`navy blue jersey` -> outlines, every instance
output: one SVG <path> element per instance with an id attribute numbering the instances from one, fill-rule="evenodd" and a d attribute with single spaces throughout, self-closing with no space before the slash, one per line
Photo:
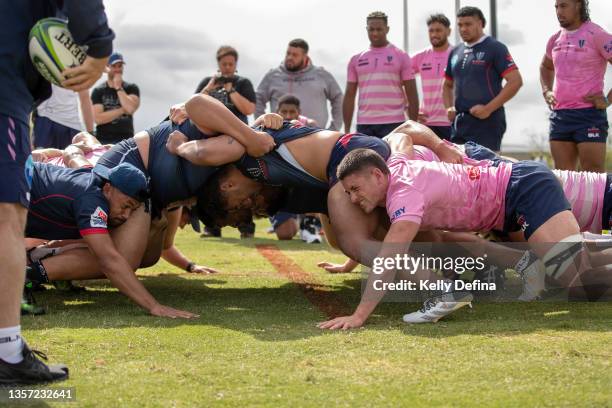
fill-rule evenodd
<path id="1" fill-rule="evenodd" d="M 154 203 L 164 209 L 171 203 L 187 199 L 196 195 L 198 191 L 217 170 L 217 167 L 212 167 L 195 165 L 188 161 L 178 156 L 170 154 L 166 148 L 166 143 L 170 134 L 176 129 L 186 135 L 190 141 L 202 139 L 208 137 L 199 131 L 191 121 L 187 120 L 180 125 L 174 124 L 169 120 L 147 130 L 150 136 L 149 159 L 148 157 L 151 194 Z"/>
<path id="2" fill-rule="evenodd" d="M 478 104 L 485 105 L 498 95 L 502 88 L 502 79 L 510 72 L 517 68 L 506 46 L 500 42 L 487 36 L 484 40 L 472 46 L 461 44 L 455 47 L 450 53 L 445 75 L 447 79 L 454 82 L 455 100 L 455 107 L 458 112 L 469 112 L 470 108 Z"/>
<path id="3" fill-rule="evenodd" d="M 34 163 L 33 170 L 30 206 L 27 217 L 26 237 L 46 239 L 79 239 L 83 236 L 90 234 L 108 233 L 107 225 L 109 210 L 109 205 L 102 191 L 104 181 L 92 172 L 90 168 L 76 169 L 70 169 L 43 163 Z"/>
<path id="4" fill-rule="evenodd" d="M 155 212 L 164 208 L 174 202 L 188 199 L 196 195 L 197 191 L 203 186 L 210 176 L 217 171 L 216 167 L 197 166 L 180 157 L 170 154 L 166 148 L 166 143 L 170 134 L 175 130 L 182 132 L 191 140 L 203 139 L 207 136 L 200 132 L 191 121 L 187 120 L 181 125 L 177 125 L 167 120 L 147 130 L 150 137 L 148 164 L 148 169 L 145 168 L 134 138 L 127 139 L 114 146 L 100 158 L 96 166 L 100 165 L 110 168 L 124 162 L 130 163 L 145 173 L 149 179 L 152 200 Z"/>
<path id="5" fill-rule="evenodd" d="M 246 176 L 265 184 L 278 186 L 291 187 L 307 187 L 324 189 L 328 188 L 327 183 L 316 178 L 298 169 L 281 157 L 278 152 L 273 151 L 257 159 L 246 154 L 235 164 L 240 171 Z M 321 130 L 321 129 L 308 127 L 297 123 L 284 122 L 282 127 L 278 130 L 274 130 L 266 128 L 257 128 L 257 130 L 264 131 L 271 135 L 275 140 L 277 148 L 286 142 L 304 137 Z"/>

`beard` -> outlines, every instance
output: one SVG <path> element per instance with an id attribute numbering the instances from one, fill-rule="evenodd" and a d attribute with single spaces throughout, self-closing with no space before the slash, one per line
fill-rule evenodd
<path id="1" fill-rule="evenodd" d="M 293 72 L 299 71 L 300 70 L 305 66 L 305 62 L 303 59 L 300 63 L 292 67 L 287 66 L 287 63 L 285 63 L 285 67 L 288 71 Z"/>

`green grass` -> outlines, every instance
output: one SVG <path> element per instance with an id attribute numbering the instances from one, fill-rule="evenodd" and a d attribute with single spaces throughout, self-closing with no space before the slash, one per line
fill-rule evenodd
<path id="1" fill-rule="evenodd" d="M 383 303 L 364 329 L 347 332 L 323 332 L 314 326 L 325 317 L 305 299 L 303 292 L 281 275 L 254 248 L 255 244 L 276 244 L 305 271 L 313 275 L 352 308 L 359 301 L 359 274 L 329 275 L 315 267 L 318 260 L 344 260 L 340 254 L 327 252 L 325 246 L 307 245 L 297 241 L 280 243 L 265 233 L 266 223 L 258 222 L 257 240 L 240 241 L 235 230 L 224 229 L 225 239 L 201 239 L 191 231 L 178 232 L 177 244 L 191 259 L 222 270 L 218 275 L 194 276 L 163 263 L 139 273 L 146 286 L 162 303 L 200 313 L 201 318 L 191 321 L 165 319 L 148 316 L 103 281 L 89 282 L 86 294 L 64 295 L 51 289 L 36 296 L 48 308 L 47 316 L 22 318 L 22 326 L 29 344 L 48 353 L 52 361 L 69 364 L 71 379 L 56 385 L 76 387 L 77 406 L 131 407 L 278 406 L 518 406 L 612 406 L 612 304 L 560 303 L 504 304 L 482 303 L 471 310 L 463 309 L 434 325 L 405 326 L 400 317 L 418 304 Z"/>

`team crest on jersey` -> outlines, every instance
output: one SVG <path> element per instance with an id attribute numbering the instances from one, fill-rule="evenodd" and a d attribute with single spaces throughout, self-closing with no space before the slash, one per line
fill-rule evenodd
<path id="1" fill-rule="evenodd" d="M 612 40 L 603 46 L 604 50 L 608 53 L 611 53 L 612 51 Z"/>
<path id="2" fill-rule="evenodd" d="M 579 47 L 582 48 L 583 48 L 585 44 L 585 41 L 586 40 L 582 39 L 578 41 Z"/>
<path id="3" fill-rule="evenodd" d="M 479 167 L 469 167 L 468 170 L 468 176 L 470 180 L 474 181 L 480 179 L 481 173 L 481 171 Z"/>
<path id="4" fill-rule="evenodd" d="M 598 128 L 589 128 L 587 131 L 587 137 L 590 138 L 598 138 L 600 135 L 600 129 Z"/>
<path id="5" fill-rule="evenodd" d="M 101 207 L 97 207 L 95 211 L 91 214 L 90 219 L 90 226 L 92 227 L 107 228 L 108 215 L 107 214 Z"/>
<path id="6" fill-rule="evenodd" d="M 386 65 L 392 65 L 393 57 L 392 55 L 388 55 L 386 58 L 385 66 Z"/>
<path id="7" fill-rule="evenodd" d="M 485 52 L 477 52 L 476 54 L 476 58 L 479 60 L 483 60 L 485 56 Z"/>

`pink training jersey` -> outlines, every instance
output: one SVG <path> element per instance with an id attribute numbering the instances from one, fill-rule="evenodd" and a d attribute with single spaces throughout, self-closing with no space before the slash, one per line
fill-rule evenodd
<path id="1" fill-rule="evenodd" d="M 386 199 L 386 208 L 392 224 L 399 221 L 410 221 L 420 224 L 420 230 L 440 229 L 454 231 L 487 231 L 493 229 L 504 229 L 505 195 L 512 167 L 509 163 L 500 163 L 499 167 L 473 166 L 412 160 L 404 153 L 395 153 L 386 161 L 390 170 L 389 183 Z"/>
<path id="2" fill-rule="evenodd" d="M 89 152 L 85 154 L 85 158 L 92 164 L 92 166 L 96 164 L 98 160 L 105 152 L 109 150 L 106 146 L 100 145 Z M 58 166 L 62 167 L 66 167 L 62 156 L 58 156 L 50 159 L 45 162 Z"/>
<path id="3" fill-rule="evenodd" d="M 357 124 L 384 124 L 401 122 L 405 121 L 405 112 L 406 101 L 402 81 L 414 79 L 410 58 L 405 52 L 388 43 L 387 47 L 373 48 L 353 56 L 348 65 L 348 73 L 347 82 L 358 83 L 359 93 Z"/>
<path id="4" fill-rule="evenodd" d="M 448 63 L 448 58 L 452 48 L 449 46 L 445 51 L 436 51 L 432 49 L 428 49 L 420 52 L 414 55 L 411 60 L 413 72 L 421 74 L 422 90 L 422 103 L 419 109 L 427 116 L 426 125 L 435 126 L 451 126 L 443 101 L 443 86 L 445 78 L 445 70 Z"/>
<path id="5" fill-rule="evenodd" d="M 604 195 L 607 185 L 607 173 L 581 172 L 553 170 L 554 174 L 560 179 L 566 197 L 570 203 L 572 208 L 572 212 L 577 220 L 582 232 L 587 231 L 597 234 L 601 234 L 602 228 L 602 216 L 604 200 Z"/>
<path id="6" fill-rule="evenodd" d="M 546 49 L 546 56 L 553 61 L 555 72 L 555 78 L 553 90 L 557 103 L 553 109 L 576 109 L 593 107 L 592 103 L 586 102 L 582 99 L 589 94 L 602 94 L 604 85 L 604 77 L 608 62 L 612 57 L 612 36 L 597 24 L 587 21 L 578 29 L 574 31 L 569 31 L 562 29 L 556 33 L 549 39 Z"/>

